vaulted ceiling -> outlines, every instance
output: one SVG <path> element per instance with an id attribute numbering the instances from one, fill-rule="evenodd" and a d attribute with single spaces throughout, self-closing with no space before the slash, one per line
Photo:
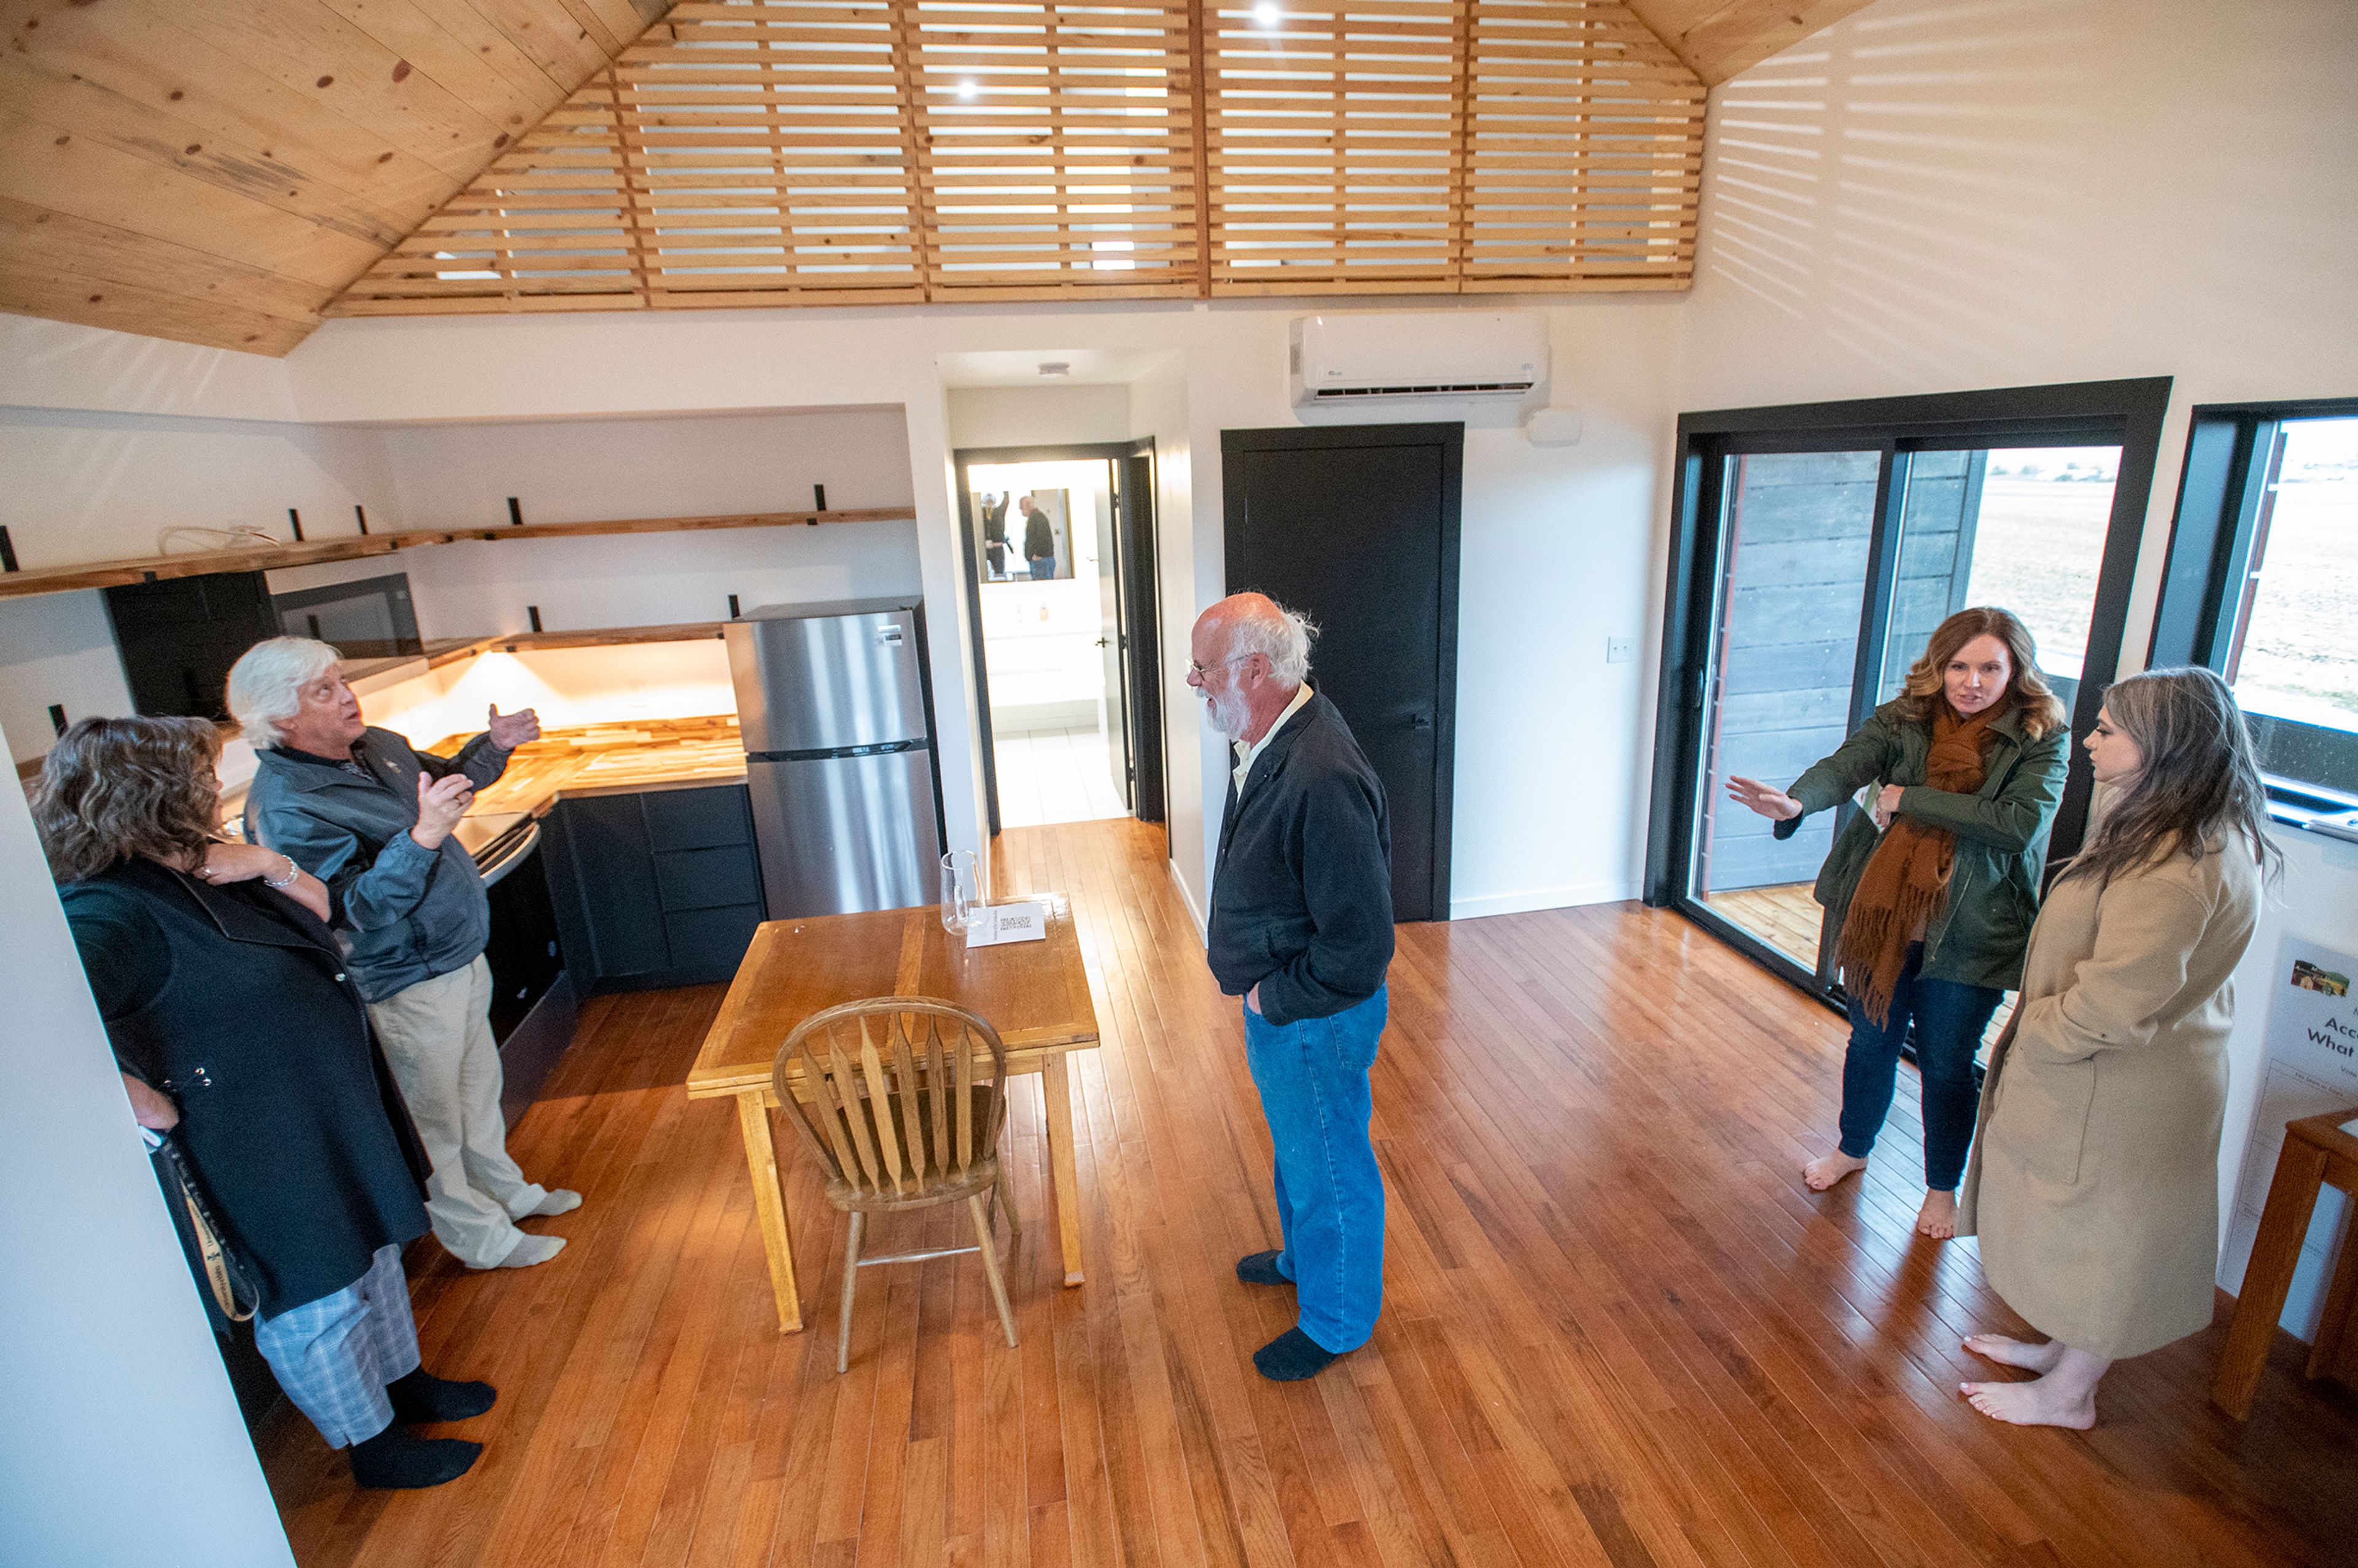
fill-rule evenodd
<path id="1" fill-rule="evenodd" d="M 1711 88 L 1863 8 L 1871 0 L 1624 0 L 1629 9 Z"/>
<path id="2" fill-rule="evenodd" d="M 661 16 L 669 0 L 0 0 L 0 309 L 274 355 L 285 353 L 319 324 L 322 308 Z"/>
<path id="3" fill-rule="evenodd" d="M 995 297 L 1682 286 L 1691 267 L 1702 90 L 1855 10 L 1867 0 L 1123 0 L 1024 6 L 1029 21 L 990 0 L 765 0 L 756 6 L 673 0 L 0 0 L 0 309 L 277 356 L 334 313 Z M 743 265 L 745 209 L 766 212 L 766 267 Z M 535 252 L 546 287 L 516 282 Z M 1330 124 L 1299 119 L 1323 96 Z M 1293 75 L 1270 84 L 1267 55 Z"/>

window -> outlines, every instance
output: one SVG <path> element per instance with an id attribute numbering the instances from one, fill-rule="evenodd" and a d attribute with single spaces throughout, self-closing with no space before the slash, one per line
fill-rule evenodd
<path id="1" fill-rule="evenodd" d="M 2158 379 L 1691 415 L 1682 416 L 1647 884 L 1648 902 L 1676 906 L 1797 983 L 1830 1000 L 1840 994 L 1812 883 L 1852 807 L 1812 816 L 1787 838 L 1726 796 L 1732 777 L 1786 784 L 1898 693 L 1935 626 L 1958 609 L 1990 604 L 2014 611 L 2035 637 L 2039 671 L 2083 730 L 2116 666 L 2169 382 Z M 2050 841 L 2053 855 L 2077 847 L 2090 785 L 2082 762 L 2073 767 Z"/>
<path id="2" fill-rule="evenodd" d="M 2208 665 L 2227 678 L 2246 715 L 2278 817 L 2338 837 L 2358 838 L 2358 400 L 2196 408 L 2149 663 Z"/>

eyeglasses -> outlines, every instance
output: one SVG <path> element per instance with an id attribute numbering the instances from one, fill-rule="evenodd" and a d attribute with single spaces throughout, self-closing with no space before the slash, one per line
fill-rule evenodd
<path id="1" fill-rule="evenodd" d="M 1188 667 L 1193 676 L 1200 680 L 1208 675 L 1212 669 L 1222 667 L 1256 656 L 1250 654 L 1229 656 L 1208 664 L 1191 659 Z"/>

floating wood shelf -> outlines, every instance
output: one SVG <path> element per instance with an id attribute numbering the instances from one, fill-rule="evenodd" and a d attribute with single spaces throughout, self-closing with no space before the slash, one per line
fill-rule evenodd
<path id="1" fill-rule="evenodd" d="M 439 641 L 427 644 L 425 656 L 429 669 L 495 651 L 509 652 L 608 646 L 708 640 L 720 637 L 723 622 L 718 621 L 620 628 L 494 634 L 471 639 Z"/>
<path id="2" fill-rule="evenodd" d="M 914 520 L 912 507 L 889 507 L 468 527 L 343 535 L 319 540 L 0 572 L 0 598 L 100 588 L 223 572 L 261 570 L 386 555 L 406 548 L 467 541 L 510 542 L 526 539 Z"/>

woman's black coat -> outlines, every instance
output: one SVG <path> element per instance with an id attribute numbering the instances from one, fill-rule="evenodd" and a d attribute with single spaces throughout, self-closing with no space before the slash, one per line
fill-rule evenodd
<path id="1" fill-rule="evenodd" d="M 428 1163 L 329 928 L 295 902 L 252 881 L 215 887 L 148 860 L 137 858 L 61 889 L 62 901 L 121 1068 L 173 1098 L 180 1111 L 177 1140 L 231 1249 L 260 1282 L 262 1316 L 273 1316 L 348 1287 L 366 1272 L 378 1248 L 409 1241 L 428 1227 L 422 1199 Z"/>

